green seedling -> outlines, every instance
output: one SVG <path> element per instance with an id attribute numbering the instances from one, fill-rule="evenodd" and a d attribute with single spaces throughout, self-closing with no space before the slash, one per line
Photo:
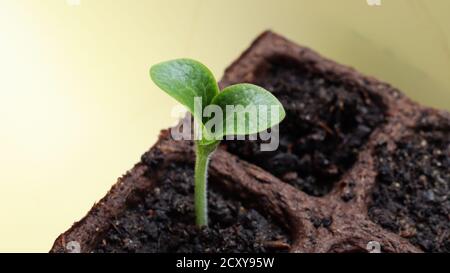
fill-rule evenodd
<path id="1" fill-rule="evenodd" d="M 207 170 L 210 157 L 219 145 L 221 139 L 231 136 L 239 136 L 254 135 L 270 128 L 281 122 L 285 116 L 285 112 L 280 102 L 269 92 L 263 88 L 252 84 L 245 83 L 233 85 L 225 88 L 220 92 L 218 84 L 210 70 L 204 65 L 194 60 L 188 59 L 178 59 L 154 65 L 150 70 L 150 76 L 156 85 L 187 108 L 192 114 L 201 134 L 195 141 L 196 160 L 195 167 L 195 210 L 197 226 L 208 226 L 207 211 Z M 211 113 L 210 108 L 222 110 L 220 116 L 216 110 L 213 118 L 203 112 Z M 250 114 L 249 109 L 266 109 L 256 115 Z"/>

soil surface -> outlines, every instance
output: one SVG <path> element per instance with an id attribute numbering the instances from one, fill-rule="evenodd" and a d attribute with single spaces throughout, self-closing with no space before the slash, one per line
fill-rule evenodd
<path id="1" fill-rule="evenodd" d="M 111 223 L 111 228 L 97 247 L 93 252 L 128 252 L 135 253 L 143 252 L 147 253 L 162 252 L 203 252 L 207 253 L 248 252 L 283 252 L 289 249 L 289 238 L 281 229 L 255 210 L 246 208 L 239 202 L 219 194 L 212 186 L 209 192 L 209 207 L 210 227 L 201 229 L 192 224 L 195 222 L 193 199 L 194 194 L 193 167 L 179 164 L 170 166 L 160 180 L 160 187 L 155 189 L 151 194 L 145 196 L 132 207 L 126 210 L 122 216 Z"/>
<path id="2" fill-rule="evenodd" d="M 410 242 L 427 252 L 450 252 L 450 140 L 450 124 L 442 119 L 440 127 L 429 126 L 425 120 L 416 129 L 416 134 L 405 137 L 396 143 L 396 148 L 392 151 L 388 150 L 386 144 L 381 144 L 376 148 L 377 166 L 379 173 L 372 196 L 373 200 L 369 210 L 369 216 L 383 227 L 397 233 L 403 237 L 408 238 Z"/>
<path id="3" fill-rule="evenodd" d="M 355 163 L 358 154 L 374 129 L 385 121 L 384 107 L 379 97 L 361 89 L 328 80 L 322 75 L 312 74 L 290 59 L 279 57 L 272 59 L 268 69 L 264 70 L 263 75 L 257 77 L 260 81 L 256 83 L 273 92 L 286 108 L 287 116 L 280 126 L 280 148 L 273 152 L 260 152 L 260 141 L 227 141 L 227 149 L 242 158 L 267 170 L 284 181 L 313 196 L 322 196 L 331 191 L 335 182 Z"/>

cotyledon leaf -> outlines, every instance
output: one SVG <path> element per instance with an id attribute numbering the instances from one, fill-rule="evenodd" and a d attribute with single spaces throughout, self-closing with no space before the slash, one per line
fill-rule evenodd
<path id="1" fill-rule="evenodd" d="M 218 138 L 229 135 L 244 135 L 255 134 L 272 127 L 278 124 L 284 119 L 286 114 L 282 105 L 276 97 L 268 91 L 261 87 L 251 84 L 244 83 L 230 86 L 226 88 L 221 92 L 212 100 L 211 104 L 219 106 L 222 110 L 223 114 L 222 123 L 213 134 Z"/>
<path id="2" fill-rule="evenodd" d="M 196 111 L 202 110 L 206 106 L 210 104 L 212 100 L 219 92 L 219 88 L 215 79 L 211 71 L 204 65 L 197 61 L 189 59 L 175 59 L 177 60 L 168 61 L 157 64 L 151 67 L 150 72 L 150 76 L 157 86 L 186 107 L 195 116 L 194 109 L 195 98 L 201 98 L 202 107 Z M 203 119 L 198 116 L 199 120 Z"/>

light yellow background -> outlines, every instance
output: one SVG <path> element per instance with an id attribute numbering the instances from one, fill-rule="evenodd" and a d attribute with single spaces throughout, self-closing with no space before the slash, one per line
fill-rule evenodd
<path id="1" fill-rule="evenodd" d="M 80 6 L 69 6 L 66 0 L 0 0 L 0 251 L 17 252 L 47 252 L 56 237 L 87 212 L 107 191 L 117 178 L 139 160 L 141 154 L 155 142 L 159 130 L 175 123 L 170 114 L 175 102 L 156 88 L 148 77 L 149 66 L 159 61 L 181 57 L 196 58 L 209 65 L 219 79 L 226 66 L 238 56 L 261 31 L 270 28 L 335 60 L 350 65 L 395 85 L 415 99 L 427 105 L 450 109 L 450 0 L 382 0 L 381 7 L 369 7 L 365 0 L 283 0 L 272 1 L 254 0 L 167 0 L 161 1 L 139 0 L 80 0 Z"/>

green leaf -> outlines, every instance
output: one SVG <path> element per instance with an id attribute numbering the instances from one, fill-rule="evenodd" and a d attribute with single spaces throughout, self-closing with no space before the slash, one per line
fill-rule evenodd
<path id="1" fill-rule="evenodd" d="M 263 88 L 252 84 L 236 84 L 226 88 L 215 97 L 211 104 L 219 106 L 223 112 L 223 126 L 219 126 L 219 130 L 213 133 L 216 138 L 229 135 L 244 135 L 255 134 L 272 127 L 281 122 L 285 117 L 285 111 L 282 105 L 275 96 Z M 234 111 L 230 111 L 230 106 L 234 106 Z"/>
<path id="2" fill-rule="evenodd" d="M 157 86 L 174 98 L 180 103 L 187 107 L 190 112 L 195 115 L 194 110 L 194 98 L 199 96 L 202 100 L 202 109 L 211 103 L 212 99 L 220 92 L 216 81 L 210 70 L 204 65 L 194 60 L 188 59 L 178 59 L 176 60 L 168 61 L 157 64 L 151 67 L 150 72 L 150 76 Z M 200 116 L 198 120 L 202 120 Z"/>

